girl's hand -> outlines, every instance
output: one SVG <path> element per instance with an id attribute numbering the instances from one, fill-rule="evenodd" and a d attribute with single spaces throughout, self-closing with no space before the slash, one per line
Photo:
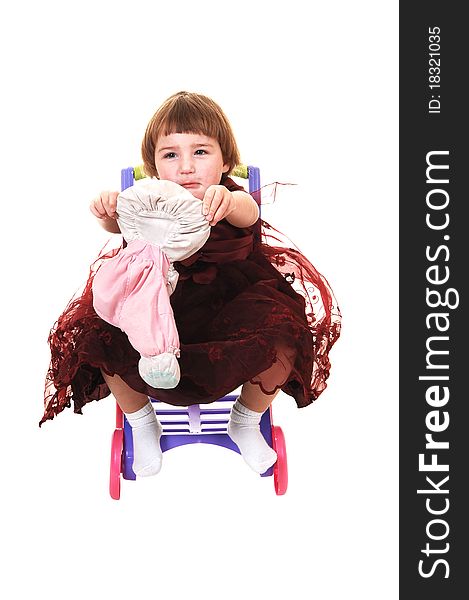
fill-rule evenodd
<path id="1" fill-rule="evenodd" d="M 99 219 L 117 219 L 116 207 L 117 205 L 117 198 L 120 192 L 102 191 L 98 197 L 93 199 L 90 205 L 90 209 L 94 216 L 95 216 Z"/>
<path id="2" fill-rule="evenodd" d="M 203 213 L 211 226 L 216 225 L 221 220 L 231 213 L 236 209 L 236 200 L 232 193 L 225 186 L 219 185 L 210 185 L 207 189 L 204 195 L 203 202 Z"/>

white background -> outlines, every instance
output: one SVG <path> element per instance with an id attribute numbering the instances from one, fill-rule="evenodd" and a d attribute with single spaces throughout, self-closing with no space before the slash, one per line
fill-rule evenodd
<path id="1" fill-rule="evenodd" d="M 0 45 L 3 62 L 1 124 L 3 293 L 2 318 L 3 445 L 1 538 L 7 556 L 2 561 L 1 595 L 5 598 L 173 598 L 315 598 L 319 600 L 397 598 L 398 481 L 397 411 L 397 2 L 348 1 L 324 2 L 238 2 L 233 6 L 217 1 L 143 2 L 12 2 L 2 11 Z M 82 417 L 68 410 L 39 429 L 44 376 L 49 357 L 46 339 L 51 326 L 88 273 L 88 267 L 108 238 L 87 210 L 91 198 L 102 189 L 119 187 L 120 168 L 140 163 L 140 141 L 149 118 L 166 96 L 183 89 L 208 94 L 222 106 L 232 123 L 245 162 L 259 166 L 264 181 L 295 182 L 287 200 L 266 208 L 263 216 L 284 231 L 328 278 L 338 298 L 344 316 L 343 335 L 331 352 L 332 372 L 328 388 L 315 404 L 299 411 L 291 398 L 281 395 L 274 403 L 274 420 L 285 432 L 289 463 L 289 492 L 277 498 L 271 478 L 262 479 L 251 472 L 238 455 L 210 445 L 196 445 L 167 452 L 162 472 L 153 479 L 123 483 L 121 501 L 111 501 L 108 492 L 110 442 L 114 424 L 113 398 L 86 406 Z"/>

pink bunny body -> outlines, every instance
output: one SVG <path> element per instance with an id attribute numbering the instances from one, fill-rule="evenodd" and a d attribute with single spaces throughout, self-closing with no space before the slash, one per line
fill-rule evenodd
<path id="1" fill-rule="evenodd" d="M 132 346 L 142 355 L 139 364 L 139 375 L 154 388 L 173 388 L 179 383 L 180 371 L 177 359 L 180 353 L 178 332 L 170 302 L 170 295 L 174 290 L 179 276 L 173 267 L 173 261 L 186 259 L 203 246 L 210 234 L 210 227 L 202 214 L 202 203 L 186 190 L 173 182 L 151 179 L 127 189 L 119 195 L 117 207 L 119 225 L 128 245 L 113 258 L 102 265 L 96 274 L 93 284 L 93 306 L 100 317 L 126 333 Z"/>

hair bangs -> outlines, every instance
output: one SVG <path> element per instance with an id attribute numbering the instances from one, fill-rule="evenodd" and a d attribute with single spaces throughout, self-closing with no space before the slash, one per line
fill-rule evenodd
<path id="1" fill-rule="evenodd" d="M 223 135 L 217 119 L 203 111 L 199 107 L 193 106 L 189 103 L 185 102 L 175 102 L 169 109 L 166 115 L 162 115 L 162 119 L 159 129 L 156 133 L 156 138 L 173 134 L 174 133 L 190 133 L 204 135 L 219 140 Z"/>

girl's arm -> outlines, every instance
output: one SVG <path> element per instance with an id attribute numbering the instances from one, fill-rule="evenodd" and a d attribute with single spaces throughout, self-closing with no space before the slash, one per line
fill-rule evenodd
<path id="1" fill-rule="evenodd" d="M 240 228 L 247 227 L 254 224 L 259 219 L 259 207 L 251 195 L 244 191 L 238 190 L 230 192 L 224 185 L 212 185 L 206 190 L 203 202 L 203 212 L 212 227 L 224 218 L 233 225 Z"/>
<path id="2" fill-rule="evenodd" d="M 244 191 L 239 190 L 231 192 L 231 193 L 235 200 L 236 206 L 235 210 L 226 217 L 227 221 L 238 227 L 247 227 L 256 223 L 259 217 L 259 209 L 258 205 L 251 195 Z"/>
<path id="3" fill-rule="evenodd" d="M 103 218 L 98 218 L 99 224 L 103 227 L 105 231 L 112 233 L 121 233 L 121 231 L 119 227 L 116 219 L 111 217 Z"/>

